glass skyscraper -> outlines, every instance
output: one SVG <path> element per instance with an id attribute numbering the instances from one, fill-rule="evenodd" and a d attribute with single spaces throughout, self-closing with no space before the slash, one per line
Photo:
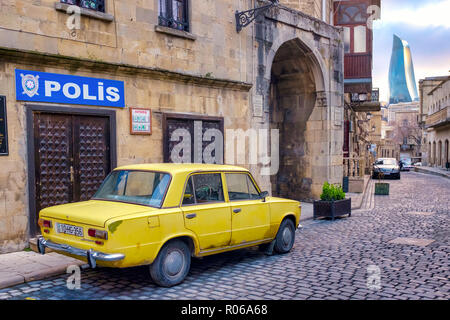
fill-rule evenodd
<path id="1" fill-rule="evenodd" d="M 389 73 L 390 103 L 394 104 L 396 103 L 418 101 L 419 97 L 415 77 L 411 51 L 408 42 L 399 38 L 399 37 L 394 34 L 392 55 L 391 57 Z"/>

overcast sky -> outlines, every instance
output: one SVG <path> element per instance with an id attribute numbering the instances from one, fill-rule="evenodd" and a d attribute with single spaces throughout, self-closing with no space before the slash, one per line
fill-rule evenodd
<path id="1" fill-rule="evenodd" d="M 408 42 L 411 49 L 415 72 L 416 81 L 430 76 L 449 75 L 450 65 L 450 0 L 381 0 L 381 20 L 374 23 L 374 46 L 373 77 L 373 87 L 380 87 L 380 101 L 389 101 L 389 92 L 388 77 L 390 58 L 392 50 L 393 34 Z"/>

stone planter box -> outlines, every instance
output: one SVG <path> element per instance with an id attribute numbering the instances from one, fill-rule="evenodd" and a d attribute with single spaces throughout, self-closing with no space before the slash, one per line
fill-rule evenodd
<path id="1" fill-rule="evenodd" d="M 342 200 L 334 201 L 324 201 L 320 200 L 314 201 L 313 206 L 313 216 L 314 220 L 317 218 L 328 217 L 334 219 L 338 217 L 346 215 L 351 216 L 351 198 Z"/>
<path id="2" fill-rule="evenodd" d="M 375 195 L 389 195 L 389 183 L 375 183 Z"/>
<path id="3" fill-rule="evenodd" d="M 362 193 L 364 190 L 364 178 L 356 178 L 352 177 L 350 178 L 349 179 L 349 183 L 348 192 L 353 193 Z"/>

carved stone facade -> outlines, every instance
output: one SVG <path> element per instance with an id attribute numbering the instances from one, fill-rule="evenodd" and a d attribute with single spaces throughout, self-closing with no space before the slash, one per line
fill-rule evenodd
<path id="1" fill-rule="evenodd" d="M 264 98 L 264 114 L 262 118 L 253 118 L 254 126 L 262 126 L 280 130 L 280 144 L 279 148 L 280 160 L 278 173 L 269 177 L 274 195 L 303 200 L 319 198 L 324 181 L 342 183 L 342 162 L 343 124 L 340 116 L 343 105 L 343 47 L 340 30 L 314 18 L 286 7 L 273 8 L 263 19 L 256 22 L 255 40 L 258 44 L 258 51 L 256 57 L 258 64 L 254 90 Z"/>
<path id="2" fill-rule="evenodd" d="M 236 10 L 245 10 L 254 5 L 254 1 L 231 0 L 190 1 L 189 32 L 158 26 L 158 0 L 133 1 L 129 0 L 106 0 L 106 13 L 81 12 L 80 29 L 67 29 L 68 15 L 58 0 L 29 1 L 17 0 L 0 2 L 0 96 L 6 96 L 9 154 L 0 158 L 0 252 L 20 250 L 27 246 L 29 238 L 35 235 L 36 205 L 35 157 L 31 132 L 35 129 L 32 117 L 46 109 L 63 114 L 106 113 L 114 130 L 110 143 L 115 150 L 111 160 L 111 167 L 134 163 L 164 161 L 164 117 L 168 114 L 192 117 L 222 119 L 224 130 L 279 129 L 279 161 L 271 175 L 263 174 L 264 164 L 236 163 L 249 167 L 262 188 L 278 195 L 299 199 L 311 199 L 319 196 L 323 182 L 341 183 L 343 130 L 339 110 L 343 109 L 343 44 L 340 30 L 322 21 L 321 1 L 314 1 L 315 10 L 305 11 L 311 15 L 294 10 L 310 8 L 309 0 L 288 1 L 268 12 L 237 34 L 234 14 Z M 15 69 L 124 81 L 125 109 L 53 103 L 30 103 L 16 100 Z M 152 110 L 152 135 L 130 135 L 130 111 L 134 107 Z M 278 145 L 268 138 L 265 147 L 274 153 Z"/>

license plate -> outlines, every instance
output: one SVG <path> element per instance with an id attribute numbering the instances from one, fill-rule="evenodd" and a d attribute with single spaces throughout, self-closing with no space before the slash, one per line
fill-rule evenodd
<path id="1" fill-rule="evenodd" d="M 57 232 L 76 236 L 81 237 L 83 237 L 83 229 L 84 228 L 71 225 L 70 225 L 58 223 L 56 224 L 57 228 Z"/>

